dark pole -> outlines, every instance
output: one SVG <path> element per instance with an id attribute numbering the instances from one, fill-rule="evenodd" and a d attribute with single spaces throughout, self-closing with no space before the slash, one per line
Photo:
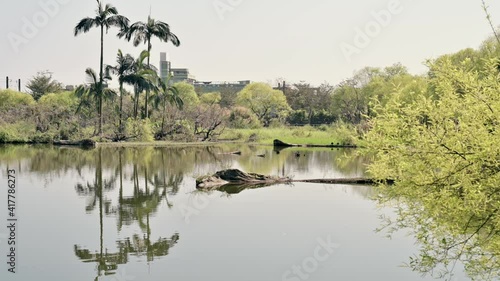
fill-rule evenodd
<path id="1" fill-rule="evenodd" d="M 21 92 L 21 79 L 18 79 L 18 91 Z"/>
<path id="2" fill-rule="evenodd" d="M 10 77 L 6 76 L 6 89 L 9 89 L 9 78 Z"/>

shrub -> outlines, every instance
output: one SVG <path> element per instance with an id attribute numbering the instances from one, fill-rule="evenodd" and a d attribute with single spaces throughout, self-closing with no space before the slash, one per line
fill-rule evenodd
<path id="1" fill-rule="evenodd" d="M 130 118 L 129 118 L 126 123 L 125 130 L 125 135 L 132 140 L 137 141 L 147 142 L 151 142 L 154 141 L 153 134 L 151 126 L 149 119 L 143 120 L 137 120 Z"/>
<path id="2" fill-rule="evenodd" d="M 31 105 L 35 103 L 35 102 L 32 96 L 28 94 L 8 89 L 4 90 L 0 90 L 0 110 L 8 109 L 14 107 L 21 105 Z"/>
<path id="3" fill-rule="evenodd" d="M 229 116 L 229 125 L 231 128 L 242 129 L 256 129 L 261 127 L 261 124 L 257 117 L 250 109 L 239 106 L 235 106 L 232 110 Z"/>

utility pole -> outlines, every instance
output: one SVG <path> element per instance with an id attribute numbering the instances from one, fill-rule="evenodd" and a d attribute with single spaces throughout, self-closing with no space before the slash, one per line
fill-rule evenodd
<path id="1" fill-rule="evenodd" d="M 9 78 L 10 77 L 6 76 L 6 89 L 9 89 Z"/>
<path id="2" fill-rule="evenodd" d="M 18 91 L 21 92 L 21 79 L 18 79 Z"/>

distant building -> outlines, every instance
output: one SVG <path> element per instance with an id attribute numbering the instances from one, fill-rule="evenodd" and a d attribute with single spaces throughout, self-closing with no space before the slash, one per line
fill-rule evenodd
<path id="1" fill-rule="evenodd" d="M 164 52 L 160 52 L 160 61 L 159 74 L 163 81 L 165 81 L 170 77 L 169 83 L 172 84 L 180 82 L 186 82 L 195 86 L 197 93 L 222 92 L 232 92 L 236 93 L 240 91 L 247 85 L 252 82 L 249 80 L 245 80 L 233 82 L 229 82 L 211 81 L 207 82 L 197 81 L 194 75 L 191 74 L 188 68 L 172 68 L 171 62 L 169 61 L 168 54 Z"/>
<path id="2" fill-rule="evenodd" d="M 225 82 L 216 81 L 212 81 L 206 82 L 197 81 L 194 83 L 195 89 L 196 87 L 197 92 L 201 93 L 220 92 L 229 90 L 233 92 L 237 92 L 241 91 L 244 87 L 250 84 L 252 82 L 249 80 L 244 80 L 240 81 L 232 82 L 223 81 Z"/>
<path id="3" fill-rule="evenodd" d="M 194 84 L 196 81 L 195 76 L 191 75 L 188 68 L 172 68 L 171 70 L 172 78 L 171 76 L 171 81 L 172 83 L 185 82 L 192 84 Z"/>
<path id="4" fill-rule="evenodd" d="M 171 71 L 171 65 L 170 61 L 168 61 L 167 57 L 167 53 L 163 52 L 161 52 L 160 55 L 160 66 L 159 68 L 160 72 L 159 74 L 162 80 L 165 81 L 166 81 Z"/>

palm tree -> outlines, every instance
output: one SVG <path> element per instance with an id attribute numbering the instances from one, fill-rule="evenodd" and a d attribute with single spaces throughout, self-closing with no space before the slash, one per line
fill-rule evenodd
<path id="1" fill-rule="evenodd" d="M 181 109 L 182 109 L 184 103 L 179 94 L 179 90 L 174 86 L 169 86 L 168 80 L 171 78 L 169 77 L 165 82 L 158 76 L 158 82 L 159 88 L 154 98 L 154 104 L 156 108 L 162 107 L 162 121 L 160 131 L 156 136 L 157 139 L 162 139 L 165 135 L 164 128 L 166 116 L 167 108 L 167 104 L 171 104 Z"/>
<path id="2" fill-rule="evenodd" d="M 138 46 L 141 42 L 147 45 L 148 49 L 147 50 L 149 54 L 152 48 L 151 39 L 156 36 L 160 41 L 168 43 L 170 41 L 175 46 L 179 46 L 180 42 L 178 38 L 175 34 L 171 32 L 168 24 L 164 22 L 155 20 L 149 16 L 147 22 L 137 22 L 133 24 L 125 30 L 122 30 L 119 34 L 119 38 L 125 37 L 129 42 L 133 37 L 133 42 L 134 46 Z M 145 117 L 148 118 L 148 99 L 149 91 L 146 91 L 145 104 Z M 150 66 L 150 56 L 148 55 L 147 61 L 147 65 Z"/>
<path id="3" fill-rule="evenodd" d="M 87 76 L 88 84 L 79 86 L 75 91 L 76 95 L 80 98 L 80 103 L 77 109 L 78 113 L 83 105 L 90 105 L 94 102 L 98 103 L 97 104 L 97 108 L 99 119 L 99 134 L 102 138 L 102 124 L 103 120 L 102 116 L 103 102 L 106 99 L 111 99 L 116 96 L 116 92 L 106 87 L 104 81 L 109 80 L 109 77 L 104 77 L 105 80 L 102 82 L 98 81 L 97 75 L 93 69 L 87 68 L 85 72 Z"/>
<path id="4" fill-rule="evenodd" d="M 158 76 L 156 70 L 144 63 L 144 60 L 149 56 L 149 52 L 145 51 L 142 51 L 138 58 L 135 61 L 132 67 L 133 72 L 125 77 L 124 78 L 124 82 L 134 87 L 134 117 L 137 118 L 139 106 L 138 104 L 139 98 L 139 94 L 143 91 L 148 92 L 152 90 L 155 91 L 159 88 L 157 86 Z"/>
<path id="5" fill-rule="evenodd" d="M 103 70 L 103 59 L 104 37 L 104 28 L 106 28 L 106 33 L 112 26 L 119 27 L 122 31 L 127 29 L 129 22 L 128 18 L 118 14 L 117 10 L 113 5 L 107 4 L 103 7 L 101 0 L 96 0 L 98 5 L 96 12 L 96 16 L 93 18 L 88 17 L 80 20 L 80 22 L 75 26 L 74 31 L 74 37 L 82 33 L 87 33 L 91 28 L 96 27 L 100 28 L 100 64 L 99 81 L 102 86 L 104 79 Z M 102 125 L 103 121 L 101 112 L 100 111 L 99 122 L 99 135 L 102 136 Z M 102 101 L 98 102 L 102 105 Z"/>
<path id="6" fill-rule="evenodd" d="M 124 130 L 124 127 L 122 123 L 123 117 L 122 118 L 123 112 L 123 96 L 125 95 L 125 91 L 123 87 L 126 82 L 130 76 L 134 74 L 135 59 L 129 54 L 123 55 L 122 51 L 118 50 L 117 58 L 115 66 L 106 66 L 106 73 L 111 73 L 118 76 L 119 84 L 120 101 L 119 110 L 119 133 L 122 134 Z"/>

